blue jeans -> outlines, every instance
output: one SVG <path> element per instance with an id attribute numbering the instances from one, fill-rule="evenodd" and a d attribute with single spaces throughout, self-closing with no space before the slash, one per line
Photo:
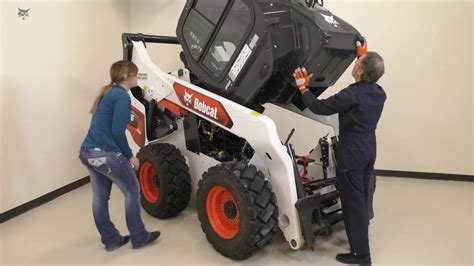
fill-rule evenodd
<path id="1" fill-rule="evenodd" d="M 132 244 L 135 247 L 143 245 L 148 239 L 150 234 L 145 228 L 141 218 L 140 193 L 138 181 L 135 172 L 128 159 L 120 153 L 100 150 L 91 148 L 81 148 L 79 157 L 81 161 L 87 168 L 90 174 L 91 185 L 93 192 L 93 202 L 92 206 L 93 214 L 96 226 L 101 236 L 102 243 L 108 248 L 116 247 L 122 243 L 123 238 L 110 220 L 108 203 L 111 191 L 112 183 L 116 184 L 124 195 L 125 201 L 126 222 L 129 231 Z"/>

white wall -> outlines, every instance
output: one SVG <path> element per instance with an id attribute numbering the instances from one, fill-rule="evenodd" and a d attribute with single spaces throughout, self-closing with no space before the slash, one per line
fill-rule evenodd
<path id="1" fill-rule="evenodd" d="M 4 107 L 3 92 L 2 94 L 3 88 L 3 63 L 1 63 L 3 60 L 3 30 L 0 31 L 0 176 L 0 213 L 4 209 L 2 208 L 4 199 L 3 193 L 1 188 L 3 188 L 4 184 L 2 176 L 3 176 L 3 164 L 4 160 L 3 153 L 3 127 L 4 129 L 3 120 L 3 111 Z M 0 4 L 0 29 L 4 28 L 3 27 L 3 5 Z"/>
<path id="2" fill-rule="evenodd" d="M 79 1 L 1 1 L 1 65 L 2 69 L 1 90 L 1 150 L 3 155 L 1 173 L 1 212 L 20 205 L 88 175 L 77 159 L 79 147 L 86 133 L 90 121 L 89 108 L 100 86 L 109 82 L 108 72 L 111 62 L 122 59 L 121 33 L 130 30 L 129 2 L 125 0 L 95 0 Z M 17 7 L 30 8 L 30 17 L 26 20 L 22 20 L 17 17 Z"/>
<path id="3" fill-rule="evenodd" d="M 384 113 L 378 129 L 378 139 L 379 143 L 377 168 L 382 169 L 463 174 L 473 174 L 473 145 L 472 46 L 472 1 L 346 1 L 330 0 L 325 3 L 327 8 L 356 27 L 360 32 L 368 38 L 369 50 L 378 51 L 386 60 L 386 76 L 381 79 L 380 84 L 385 87 L 388 97 Z M 181 8 L 185 1 L 163 0 L 159 1 L 131 0 L 132 31 L 143 32 L 160 35 L 174 33 Z M 279 134 L 283 140 L 293 127 L 297 130 L 292 140 L 298 152 L 303 153 L 310 150 L 320 137 L 331 129 L 268 104 L 266 114 L 274 118 L 279 128 Z M 163 48 L 161 55 L 153 57 L 158 66 L 165 64 L 166 68 L 173 62 L 180 66 L 177 54 L 167 54 Z M 348 70 L 334 87 L 328 90 L 323 96 L 329 96 L 353 82 Z"/>

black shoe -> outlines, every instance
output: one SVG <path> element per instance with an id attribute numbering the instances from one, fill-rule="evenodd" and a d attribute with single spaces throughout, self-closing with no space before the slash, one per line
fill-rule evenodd
<path id="1" fill-rule="evenodd" d="M 133 249 L 141 248 L 141 247 L 145 246 L 150 243 L 154 242 L 160 235 L 161 234 L 160 231 L 153 231 L 155 232 L 151 232 L 147 241 L 144 243 L 138 246 L 134 246 Z"/>
<path id="2" fill-rule="evenodd" d="M 126 235 L 128 236 L 124 236 L 122 242 L 115 246 L 111 247 L 105 247 L 106 251 L 110 252 L 115 250 L 119 248 L 129 242 L 130 238 L 130 236 Z"/>
<path id="3" fill-rule="evenodd" d="M 347 253 L 343 254 L 339 254 L 336 256 L 336 260 L 342 263 L 349 264 L 350 264 L 371 265 L 371 261 L 370 254 L 362 255 L 355 255 L 351 253 Z"/>

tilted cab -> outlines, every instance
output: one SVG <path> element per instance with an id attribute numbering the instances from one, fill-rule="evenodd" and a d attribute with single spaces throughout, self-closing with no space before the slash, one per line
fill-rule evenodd
<path id="1" fill-rule="evenodd" d="M 258 109 L 261 104 L 272 102 L 285 104 L 292 103 L 301 107 L 300 95 L 295 86 L 292 74 L 297 67 L 305 67 L 315 75 L 310 84 L 312 92 L 318 95 L 335 83 L 356 57 L 355 43 L 360 37 L 359 31 L 320 5 L 309 9 L 302 1 L 266 0 L 188 0 L 179 21 L 176 33 L 183 49 L 182 59 L 193 75 L 193 82 L 211 91 L 248 107 Z"/>

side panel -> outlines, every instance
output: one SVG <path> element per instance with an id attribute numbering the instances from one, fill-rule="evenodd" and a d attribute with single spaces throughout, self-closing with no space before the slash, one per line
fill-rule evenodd
<path id="1" fill-rule="evenodd" d="M 134 142 L 139 146 L 142 147 L 145 145 L 145 133 L 146 135 L 145 126 L 146 128 L 145 121 L 145 113 L 141 111 L 137 108 L 134 106 L 132 106 L 131 115 L 130 120 L 127 126 L 127 129 L 130 133 Z"/>
<path id="2" fill-rule="evenodd" d="M 141 147 L 142 147 L 147 143 L 146 134 L 145 109 L 144 105 L 137 100 L 132 94 L 129 90 L 129 95 L 131 99 L 132 111 L 129 123 L 127 126 L 126 136 L 127 136 L 128 143 L 134 155 L 136 155 Z"/>

